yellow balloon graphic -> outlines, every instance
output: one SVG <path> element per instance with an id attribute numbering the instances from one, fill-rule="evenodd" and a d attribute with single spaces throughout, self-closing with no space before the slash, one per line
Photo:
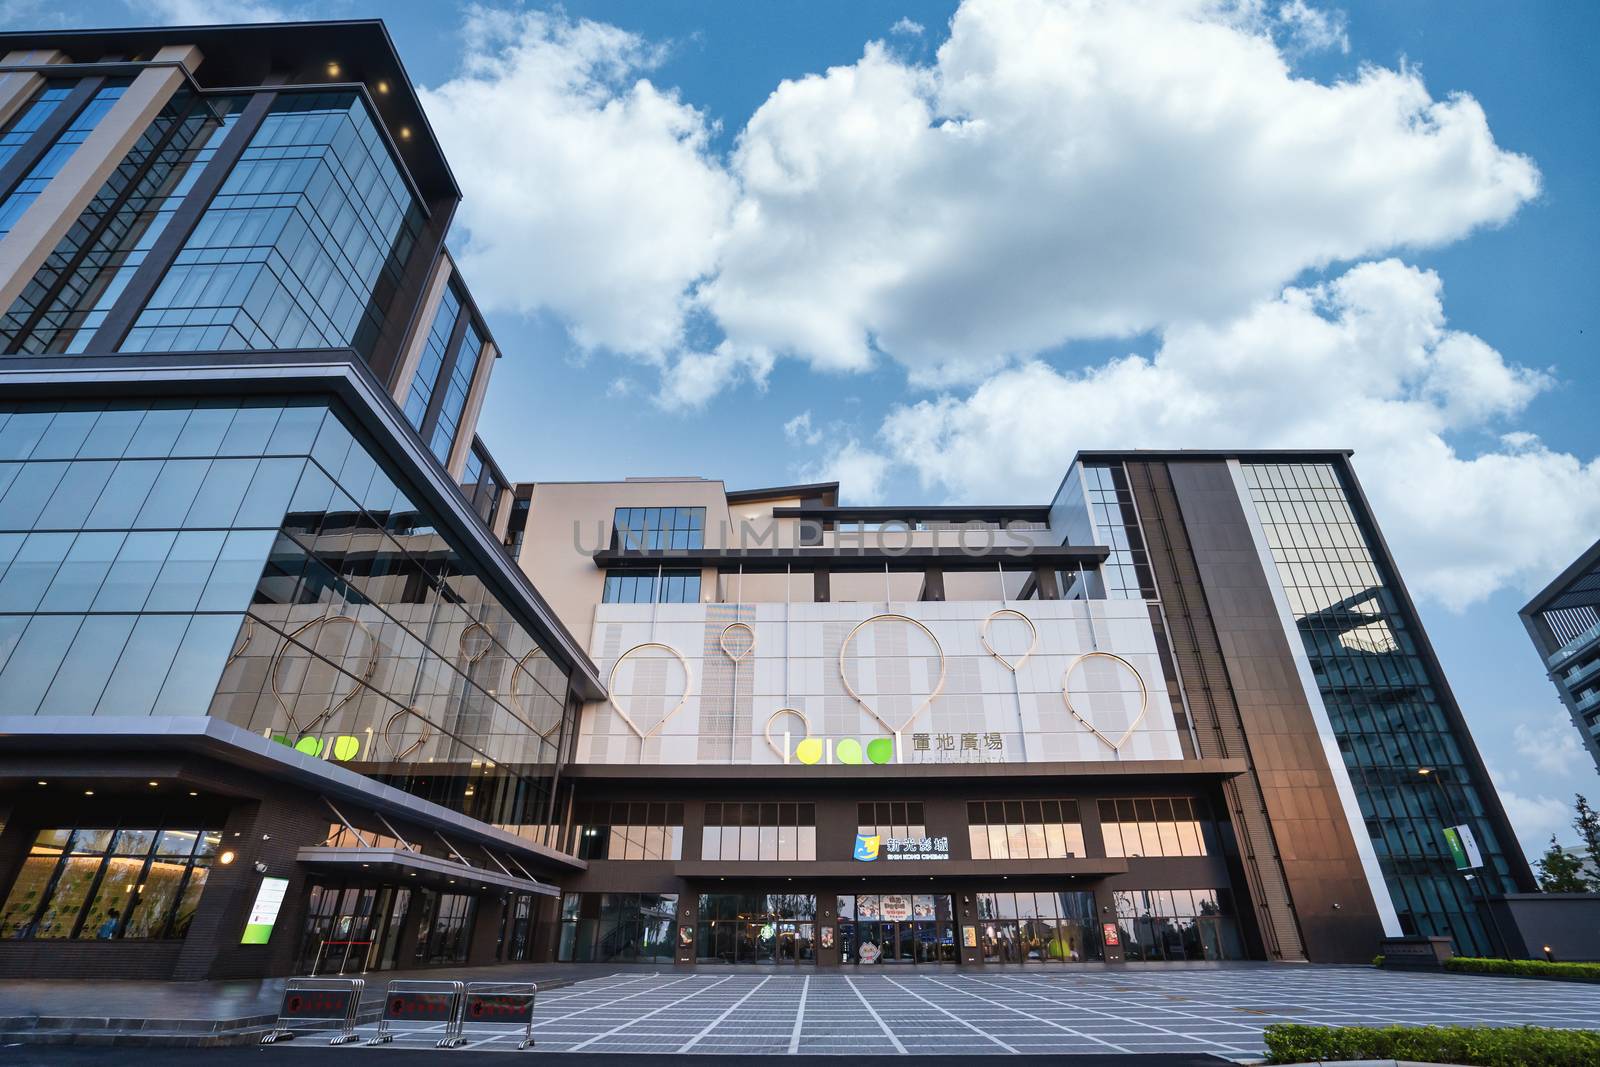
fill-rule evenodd
<path id="1" fill-rule="evenodd" d="M 798 743 L 795 750 L 795 755 L 800 763 L 810 765 L 816 764 L 821 760 L 823 753 L 823 742 L 816 738 L 805 738 Z"/>

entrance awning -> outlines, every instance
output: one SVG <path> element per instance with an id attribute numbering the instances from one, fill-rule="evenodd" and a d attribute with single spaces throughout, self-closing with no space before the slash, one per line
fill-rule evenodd
<path id="1" fill-rule="evenodd" d="M 310 846 L 299 849 L 296 854 L 296 861 L 313 870 L 394 881 L 401 884 L 418 884 L 453 892 L 481 892 L 495 890 L 559 897 L 560 891 L 557 887 L 537 881 L 400 848 Z"/>

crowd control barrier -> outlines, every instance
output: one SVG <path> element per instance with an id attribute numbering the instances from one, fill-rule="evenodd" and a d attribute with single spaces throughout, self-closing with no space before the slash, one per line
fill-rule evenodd
<path id="1" fill-rule="evenodd" d="M 434 1044 L 439 1048 L 453 1048 L 465 1042 L 461 1032 L 461 1011 L 465 985 L 460 981 L 391 980 L 386 988 L 383 1012 L 379 1021 L 377 1034 L 365 1043 L 370 1046 L 393 1042 L 396 1024 L 423 1024 L 429 1031 L 440 1023 L 444 1024 L 443 1036 Z"/>
<path id="2" fill-rule="evenodd" d="M 277 1025 L 262 1038 L 262 1045 L 294 1039 L 297 1030 L 308 1031 L 329 1028 L 291 1025 L 298 1023 L 337 1023 L 338 1030 L 328 1043 L 338 1045 L 356 1040 L 355 1027 L 364 981 L 358 978 L 349 979 L 292 978 L 286 982 Z"/>
<path id="3" fill-rule="evenodd" d="M 534 1006 L 538 988 L 535 982 L 473 982 L 467 984 L 460 1032 L 464 1034 L 466 1025 L 523 1027 L 523 1035 L 518 1045 L 520 1051 L 534 1046 L 533 1031 Z"/>

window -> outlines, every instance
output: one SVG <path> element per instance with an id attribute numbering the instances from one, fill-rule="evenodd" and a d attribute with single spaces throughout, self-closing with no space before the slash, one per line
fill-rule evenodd
<path id="1" fill-rule="evenodd" d="M 1224 889 L 1175 889 L 1118 892 L 1114 894 L 1125 958 L 1131 960 L 1168 961 L 1238 959 L 1243 957 L 1243 948 L 1233 921 L 1230 893 Z"/>
<path id="2" fill-rule="evenodd" d="M 922 802 L 860 802 L 858 806 L 858 834 L 862 835 L 901 838 L 920 838 L 927 836 Z"/>
<path id="3" fill-rule="evenodd" d="M 36 132 L 73 90 L 74 82 L 56 80 L 48 82 L 38 90 L 30 102 L 16 113 L 0 135 L 0 166 L 4 165 Z"/>
<path id="4" fill-rule="evenodd" d="M 647 508 L 619 508 L 615 510 L 612 546 L 613 550 L 691 550 L 704 548 L 703 540 L 706 508 L 701 507 L 651 507 Z"/>
<path id="5" fill-rule="evenodd" d="M 409 387 L 404 409 L 407 419 L 415 430 L 422 430 L 430 402 L 442 371 L 450 340 L 461 309 L 461 298 L 453 284 L 445 288 L 436 311 Z"/>
<path id="6" fill-rule="evenodd" d="M 701 589 L 701 572 L 697 570 L 659 570 L 655 573 L 607 572 L 603 595 L 603 603 L 695 603 L 699 601 Z"/>
<path id="7" fill-rule="evenodd" d="M 683 827 L 683 807 L 681 803 L 632 802 L 593 802 L 576 804 L 574 814 L 574 852 L 579 858 L 587 860 L 677 860 L 681 858 Z"/>
<path id="8" fill-rule="evenodd" d="M 132 79 L 108 79 L 38 160 L 23 179 L 0 202 L 0 239 L 8 234 L 17 221 L 38 197 L 125 91 Z"/>
<path id="9" fill-rule="evenodd" d="M 562 962 L 667 962 L 675 956 L 677 894 L 625 893 L 568 893 L 563 897 L 559 926 L 556 959 Z"/>
<path id="10" fill-rule="evenodd" d="M 0 939 L 148 940 L 185 938 L 221 839 L 220 831 L 192 828 L 145 829 L 55 828 L 40 831 L 0 911 Z"/>
<path id="11" fill-rule="evenodd" d="M 814 861 L 816 857 L 815 805 L 811 803 L 777 802 L 715 802 L 707 804 L 703 832 L 701 858 L 705 860 L 741 861 Z"/>
<path id="12" fill-rule="evenodd" d="M 1081 857 L 1086 855 L 1077 802 L 1073 800 L 1011 800 L 968 803 L 969 842 L 973 859 L 1033 859 Z"/>
<path id="13" fill-rule="evenodd" d="M 986 962 L 1007 963 L 1029 962 L 1062 963 L 1102 958 L 1100 928 L 1093 893 L 1084 891 L 1059 892 L 1011 892 L 977 893 L 973 894 L 983 955 Z"/>
<path id="14" fill-rule="evenodd" d="M 1204 801 L 1198 798 L 1120 798 L 1100 800 L 1099 809 L 1107 857 L 1124 857 L 1204 856 L 1217 853 L 1216 831 Z"/>
<path id="15" fill-rule="evenodd" d="M 1084 464 L 1083 483 L 1097 543 L 1111 550 L 1100 569 L 1104 580 L 1106 598 L 1157 600 L 1157 593 L 1124 469 L 1121 465 L 1099 466 Z M 1079 584 L 1064 587 L 1064 592 L 1080 597 Z"/>
<path id="16" fill-rule="evenodd" d="M 447 463 L 484 343 L 476 323 L 469 320 L 445 387 L 445 392 L 439 403 L 439 412 L 430 443 L 431 450 L 441 464 Z"/>
<path id="17" fill-rule="evenodd" d="M 420 231 L 422 212 L 361 98 L 351 92 L 282 92 L 124 340 L 122 352 L 351 348 L 370 358 Z"/>

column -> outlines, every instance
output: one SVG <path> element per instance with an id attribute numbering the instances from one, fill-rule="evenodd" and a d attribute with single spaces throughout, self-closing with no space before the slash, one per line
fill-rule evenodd
<path id="1" fill-rule="evenodd" d="M 42 49 L 13 51 L 0 58 L 0 126 L 8 122 L 32 97 L 45 80 L 44 76 L 36 71 L 16 70 L 8 68 L 39 66 L 67 61 L 67 57 L 58 51 Z"/>
<path id="2" fill-rule="evenodd" d="M 159 50 L 152 65 L 141 72 L 115 104 L 0 243 L 0 309 L 9 308 L 151 122 L 185 81 L 186 71 L 196 69 L 202 57 L 198 48 L 187 45 L 168 45 Z"/>

